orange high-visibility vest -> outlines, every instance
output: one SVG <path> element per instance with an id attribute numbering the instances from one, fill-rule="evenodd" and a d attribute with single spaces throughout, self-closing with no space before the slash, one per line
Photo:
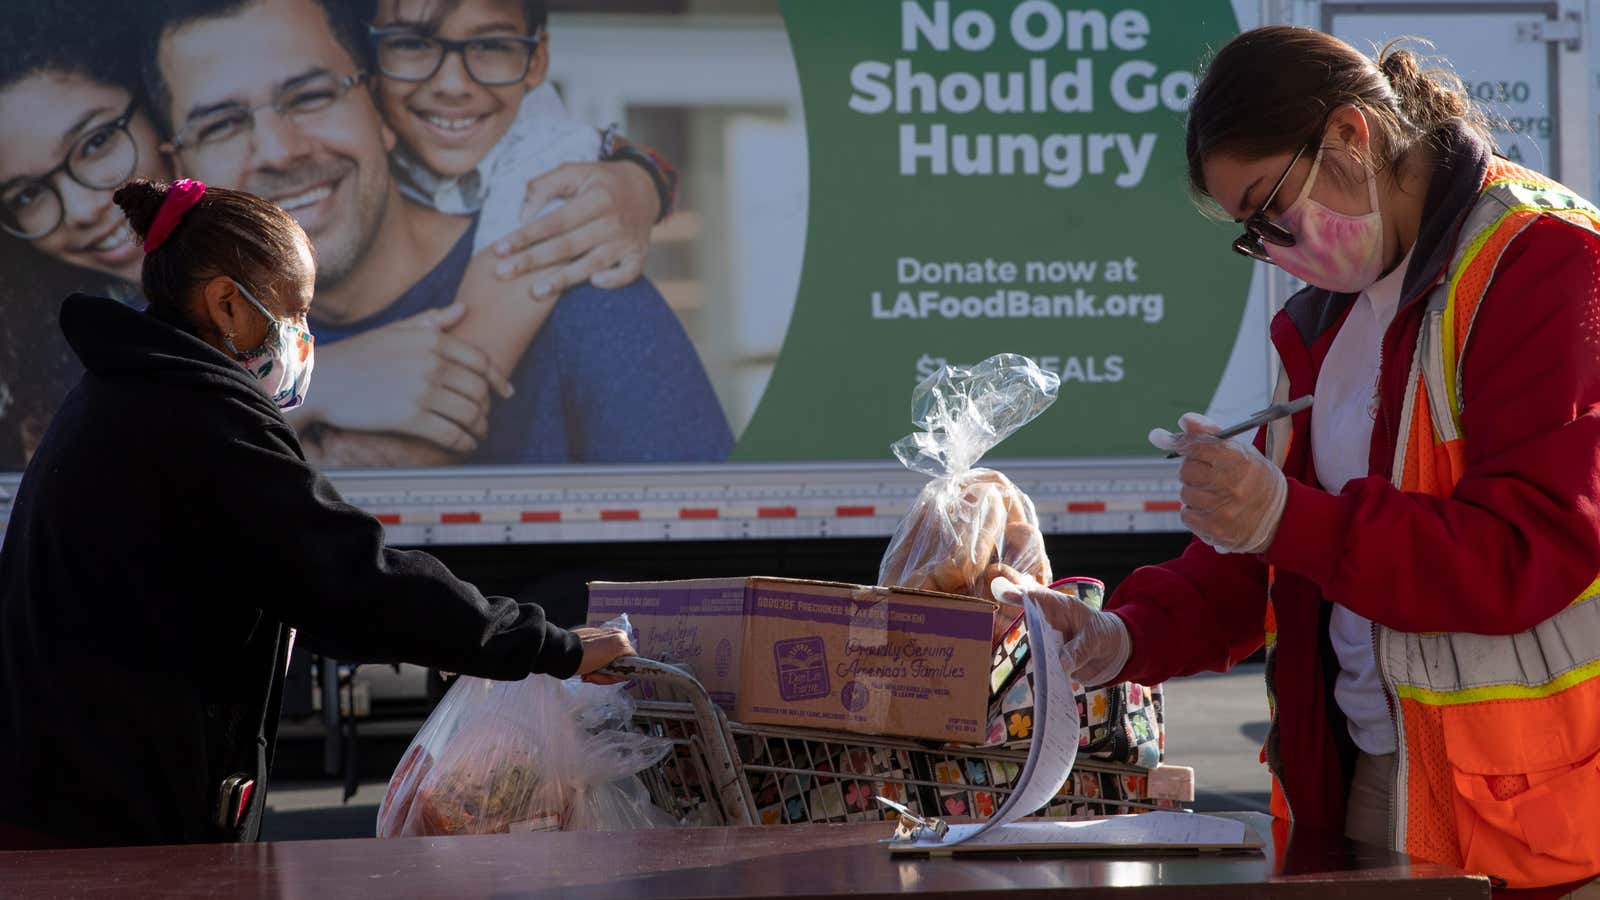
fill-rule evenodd
<path id="1" fill-rule="evenodd" d="M 1600 577 L 1558 614 L 1519 635 L 1497 636 L 1462 633 L 1404 633 L 1375 624 L 1378 668 L 1396 716 L 1398 751 L 1391 817 L 1392 843 L 1400 851 L 1504 879 L 1512 888 L 1553 885 L 1600 875 L 1600 582 Z M 1502 159 L 1492 159 L 1476 204 L 1468 214 L 1444 278 L 1430 291 L 1406 392 L 1392 480 L 1402 491 L 1450 497 L 1464 470 L 1461 377 L 1475 318 L 1506 246 L 1535 220 L 1552 217 L 1600 234 L 1600 210 L 1554 181 Z"/>

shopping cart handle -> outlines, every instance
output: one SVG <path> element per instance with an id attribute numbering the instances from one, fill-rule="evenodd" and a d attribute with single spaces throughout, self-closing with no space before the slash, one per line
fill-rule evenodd
<path id="1" fill-rule="evenodd" d="M 614 661 L 598 673 L 666 688 L 687 700 L 692 709 L 698 732 L 695 742 L 706 754 L 707 774 L 726 822 L 730 824 L 756 825 L 754 800 L 745 777 L 727 720 L 704 687 L 691 673 L 677 666 L 638 656 L 627 656 Z"/>
<path id="2" fill-rule="evenodd" d="M 680 679 L 693 677 L 680 668 L 642 656 L 632 655 L 618 658 L 596 673 L 624 678 L 630 678 L 646 675 L 657 675 Z"/>
<path id="3" fill-rule="evenodd" d="M 634 655 L 619 658 L 595 673 L 626 680 L 644 681 L 674 689 L 691 698 L 696 702 L 709 706 L 713 702 L 703 685 L 684 667 L 640 656 Z"/>

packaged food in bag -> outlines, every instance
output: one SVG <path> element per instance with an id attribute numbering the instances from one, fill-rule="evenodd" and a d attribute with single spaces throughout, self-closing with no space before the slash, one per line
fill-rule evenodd
<path id="1" fill-rule="evenodd" d="M 992 598 L 989 584 L 1002 575 L 1017 583 L 1050 584 L 1052 574 L 1033 502 L 1001 472 L 975 466 L 984 454 L 1051 406 L 1059 389 L 1059 377 L 1022 356 L 1002 353 L 970 368 L 945 366 L 919 384 L 913 394 L 913 420 L 922 430 L 897 441 L 891 449 L 906 467 L 931 477 L 896 530 L 880 566 L 879 584 Z"/>
<path id="2" fill-rule="evenodd" d="M 411 744 L 394 773 L 378 815 L 378 836 L 479 834 L 537 830 L 611 831 L 676 824 L 651 802 L 636 774 L 658 763 L 672 748 L 669 740 L 632 731 L 633 702 L 623 685 L 603 686 L 533 674 L 521 681 L 507 682 L 464 676 L 456 680 Z"/>

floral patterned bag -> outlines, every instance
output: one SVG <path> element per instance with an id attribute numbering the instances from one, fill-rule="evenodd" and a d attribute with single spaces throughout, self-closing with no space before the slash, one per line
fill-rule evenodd
<path id="1" fill-rule="evenodd" d="M 1153 769 L 1163 759 L 1164 737 L 1161 688 L 1128 683 L 1086 691 L 1074 681 L 1080 717 L 1080 752 L 1101 759 Z M 1033 733 L 1033 662 L 1024 624 L 1020 616 L 996 643 L 992 671 L 987 744 L 1012 748 L 1026 748 Z M 1066 578 L 1050 587 L 1099 609 L 1104 600 L 1104 583 L 1092 578 Z"/>
<path id="2" fill-rule="evenodd" d="M 792 731 L 788 737 L 741 735 L 740 757 L 748 761 L 745 770 L 762 824 L 876 821 L 894 817 L 871 799 L 881 795 L 925 815 L 990 817 L 1020 776 L 1021 760 L 965 757 L 962 747 L 947 755 L 934 751 L 909 752 L 905 749 L 851 745 L 849 737 L 822 733 L 812 738 Z M 1096 816 L 1129 813 L 1129 803 L 1177 807 L 1177 802 L 1151 797 L 1149 774 L 1135 771 L 1110 771 L 1105 767 L 1079 766 L 1037 816 Z"/>

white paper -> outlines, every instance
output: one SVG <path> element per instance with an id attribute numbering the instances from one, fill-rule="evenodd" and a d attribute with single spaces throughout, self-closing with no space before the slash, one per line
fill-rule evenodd
<path id="1" fill-rule="evenodd" d="M 943 843 L 945 847 L 975 839 L 992 829 L 1007 825 L 1036 811 L 1052 800 L 1066 782 L 1075 761 L 1079 736 L 1079 717 L 1067 659 L 1062 659 L 1063 636 L 1047 623 L 1037 603 L 1030 595 L 1024 594 L 1025 624 L 1033 660 L 1034 729 L 1025 765 L 1009 796 L 994 816 L 980 826 L 952 826 Z M 957 827 L 964 832 L 958 837 Z"/>
<path id="2" fill-rule="evenodd" d="M 952 825 L 943 841 L 923 839 L 904 845 L 906 849 L 933 850 L 963 843 L 972 847 L 1057 846 L 1068 848 L 1135 847 L 1152 846 L 1168 848 L 1259 847 L 1262 841 L 1244 824 L 1230 819 L 1169 811 L 1153 811 L 1149 813 L 1084 820 L 1041 820 L 1013 823 L 991 828 L 984 825 Z"/>

